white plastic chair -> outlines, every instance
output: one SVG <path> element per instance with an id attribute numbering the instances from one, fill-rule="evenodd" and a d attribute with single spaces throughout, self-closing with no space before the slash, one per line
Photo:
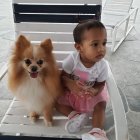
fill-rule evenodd
<path id="1" fill-rule="evenodd" d="M 102 11 L 101 21 L 103 22 L 108 30 L 111 30 L 111 43 L 112 41 L 111 47 L 111 51 L 114 52 L 116 51 L 121 44 L 125 39 L 130 32 L 134 26 L 138 10 L 138 8 L 133 8 L 132 6 L 133 0 L 106 0 Z M 120 28 L 123 24 L 123 35 L 118 41 L 117 38 L 117 33 L 119 32 Z"/>
<path id="2" fill-rule="evenodd" d="M 46 38 L 51 38 L 53 42 L 54 50 L 53 52 L 60 68 L 63 60 L 71 51 L 74 51 L 72 33 L 73 29 L 77 23 L 81 19 L 95 18 L 98 20 L 100 19 L 101 7 L 101 0 L 70 0 L 72 1 L 64 0 L 23 0 L 13 0 L 14 13 L 15 22 L 15 26 L 16 36 L 22 34 L 29 38 L 35 45 L 39 43 Z M 43 137 L 54 137 L 63 138 L 61 137 L 70 138 L 81 138 L 81 134 L 90 130 L 91 126 L 86 126 L 84 130 L 77 134 L 70 134 L 65 131 L 64 126 L 67 118 L 57 113 L 54 114 L 54 118 L 55 126 L 47 128 L 44 124 L 42 118 L 40 120 L 37 124 L 31 124 L 31 123 L 28 117 L 26 109 L 19 103 L 21 102 L 13 98 L 13 100 L 0 124 L 0 133 L 6 135 L 30 136 Z M 122 100 L 109 65 L 108 63 L 109 74 L 109 78 L 107 80 L 107 85 L 110 96 L 114 117 L 115 132 L 115 136 L 116 140 L 128 140 L 128 130 L 125 112 Z M 35 9 L 40 9 L 44 11 L 43 7 L 39 5 L 46 5 L 55 9 L 57 4 L 61 7 L 60 11 L 64 6 L 66 10 L 67 8 L 63 5 L 71 5 L 72 11 L 75 5 L 80 5 L 81 9 L 83 10 L 82 14 L 75 14 L 73 19 L 74 20 L 70 19 L 71 23 L 66 19 L 70 13 L 63 19 L 62 15 L 66 14 L 54 15 L 56 21 L 52 21 L 52 13 L 50 18 L 48 13 L 48 18 L 43 14 L 39 13 L 39 17 L 37 13 L 43 11 L 38 11 L 32 14 Z M 1 72 L 0 79 L 4 76 L 7 70 L 7 66 L 4 66 Z M 90 7 L 85 6 L 91 6 L 91 12 L 89 9 Z M 88 8 L 88 10 L 84 10 L 84 8 Z M 26 12 L 25 9 L 29 9 Z M 89 11 L 92 13 L 87 13 Z M 67 23 L 64 22 L 68 21 Z M 76 9 L 77 11 L 77 6 Z M 61 16 L 61 21 L 60 19 Z"/>

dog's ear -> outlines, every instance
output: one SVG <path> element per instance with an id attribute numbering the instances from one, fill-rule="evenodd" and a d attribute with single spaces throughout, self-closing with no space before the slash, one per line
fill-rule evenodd
<path id="1" fill-rule="evenodd" d="M 51 52 L 53 49 L 53 47 L 51 39 L 47 39 L 41 43 L 41 47 L 45 49 L 47 52 Z"/>
<path id="2" fill-rule="evenodd" d="M 29 47 L 30 45 L 30 41 L 27 40 L 25 36 L 21 35 L 17 38 L 16 45 L 16 47 L 21 48 Z"/>

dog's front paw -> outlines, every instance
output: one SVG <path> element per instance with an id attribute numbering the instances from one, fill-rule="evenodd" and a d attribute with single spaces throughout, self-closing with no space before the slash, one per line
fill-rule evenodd
<path id="1" fill-rule="evenodd" d="M 30 115 L 30 119 L 32 123 L 35 123 L 39 117 L 39 115 L 35 112 L 31 112 Z"/>
<path id="2" fill-rule="evenodd" d="M 45 125 L 48 127 L 52 127 L 53 125 L 53 123 L 52 122 L 48 122 L 48 121 L 44 119 Z"/>

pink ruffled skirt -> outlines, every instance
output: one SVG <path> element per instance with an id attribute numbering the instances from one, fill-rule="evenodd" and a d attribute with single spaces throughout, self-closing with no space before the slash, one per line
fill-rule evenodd
<path id="1" fill-rule="evenodd" d="M 64 96 L 62 96 L 58 99 L 58 103 L 61 104 L 65 105 L 70 106 L 76 111 L 84 113 L 85 112 L 90 113 L 94 111 L 94 107 L 100 102 L 104 102 L 102 101 L 106 102 L 110 99 L 109 98 L 108 92 L 106 87 L 106 85 L 100 94 L 99 92 L 99 94 L 95 96 L 91 96 L 86 94 L 78 95 L 74 93 L 70 92 L 67 91 Z"/>

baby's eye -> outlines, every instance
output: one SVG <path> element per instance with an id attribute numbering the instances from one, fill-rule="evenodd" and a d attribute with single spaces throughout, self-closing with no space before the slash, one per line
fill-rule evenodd
<path id="1" fill-rule="evenodd" d="M 104 42 L 103 45 L 103 47 L 104 45 L 105 47 L 107 42 Z"/>
<path id="2" fill-rule="evenodd" d="M 98 43 L 95 43 L 91 45 L 94 47 L 97 47 L 98 45 Z"/>
<path id="3" fill-rule="evenodd" d="M 26 59 L 24 60 L 27 65 L 29 66 L 31 64 L 31 60 L 30 59 Z"/>
<path id="4" fill-rule="evenodd" d="M 38 60 L 37 63 L 38 65 L 42 65 L 43 64 L 43 60 Z"/>

